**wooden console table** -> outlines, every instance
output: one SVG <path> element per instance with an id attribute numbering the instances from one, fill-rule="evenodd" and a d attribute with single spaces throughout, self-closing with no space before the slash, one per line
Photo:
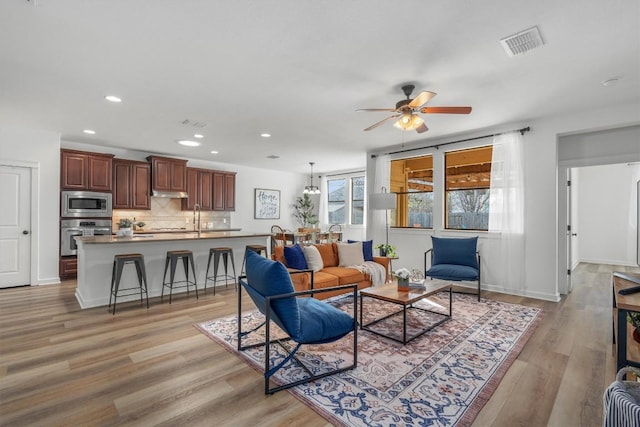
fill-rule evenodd
<path id="1" fill-rule="evenodd" d="M 612 277 L 613 305 L 614 342 L 616 346 L 616 367 L 617 371 L 626 366 L 640 367 L 640 344 L 633 340 L 633 328 L 626 320 L 628 312 L 640 312 L 640 292 L 626 295 L 621 295 L 617 292 L 621 289 L 639 285 L 635 282 L 624 277 L 620 277 L 614 273 Z M 640 282 L 640 274 L 624 273 L 617 273 L 623 276 L 634 279 L 637 278 Z"/>

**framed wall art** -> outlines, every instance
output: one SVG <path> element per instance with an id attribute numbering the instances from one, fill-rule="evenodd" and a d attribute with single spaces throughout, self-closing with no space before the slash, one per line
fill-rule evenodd
<path id="1" fill-rule="evenodd" d="M 263 189 L 257 188 L 255 190 L 255 206 L 254 219 L 280 219 L 280 190 Z"/>

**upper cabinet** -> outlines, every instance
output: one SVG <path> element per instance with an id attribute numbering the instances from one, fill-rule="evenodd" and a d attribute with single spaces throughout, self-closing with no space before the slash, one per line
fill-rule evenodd
<path id="1" fill-rule="evenodd" d="M 193 168 L 187 168 L 187 188 L 188 198 L 182 200 L 182 210 L 192 210 L 197 203 L 202 211 L 208 211 L 212 210 L 212 198 L 213 194 L 212 183 L 212 171 L 210 170 Z"/>
<path id="2" fill-rule="evenodd" d="M 235 173 L 214 171 L 213 174 L 213 210 L 226 211 L 235 211 Z"/>
<path id="3" fill-rule="evenodd" d="M 151 162 L 152 174 L 152 192 L 157 193 L 175 193 L 173 192 L 183 193 L 187 193 L 187 161 L 185 160 L 155 156 L 150 156 L 146 158 Z"/>
<path id="4" fill-rule="evenodd" d="M 129 209 L 146 210 L 151 209 L 150 203 L 151 181 L 151 163 L 119 159 L 113 159 L 113 209 Z"/>
<path id="5" fill-rule="evenodd" d="M 187 168 L 187 190 L 189 197 L 182 200 L 182 210 L 193 210 L 196 202 L 202 211 L 231 211 L 235 210 L 235 173 L 195 168 Z"/>
<path id="6" fill-rule="evenodd" d="M 113 155 L 78 151 L 74 150 L 63 150 L 61 152 L 61 188 L 64 190 L 82 190 L 104 192 L 112 192 L 112 163 Z"/>

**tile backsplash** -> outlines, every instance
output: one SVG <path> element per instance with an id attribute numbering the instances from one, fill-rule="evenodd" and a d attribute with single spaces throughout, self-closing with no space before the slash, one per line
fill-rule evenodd
<path id="1" fill-rule="evenodd" d="M 118 224 L 121 218 L 128 218 L 136 222 L 144 222 L 144 230 L 152 231 L 153 229 L 184 228 L 187 230 L 194 230 L 193 215 L 193 211 L 181 211 L 181 199 L 151 197 L 151 210 L 124 210 L 114 209 L 112 217 L 113 221 L 112 227 L 114 231 L 118 229 Z M 230 220 L 230 212 L 220 211 L 203 211 L 200 213 L 201 219 L 201 226 L 202 230 L 211 229 L 225 229 L 231 227 Z"/>

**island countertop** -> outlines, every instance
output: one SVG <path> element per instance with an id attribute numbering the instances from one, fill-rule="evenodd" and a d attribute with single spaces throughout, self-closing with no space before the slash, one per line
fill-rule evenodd
<path id="1" fill-rule="evenodd" d="M 136 234 L 127 237 L 110 235 L 88 236 L 79 236 L 75 237 L 76 241 L 86 244 L 103 244 L 126 243 L 136 243 L 185 240 L 193 241 L 194 240 L 219 239 L 228 239 L 254 237 L 267 237 L 271 235 L 270 233 L 257 233 L 237 231 L 209 231 L 198 234 L 197 232 L 171 233 L 152 233 Z"/>
<path id="2" fill-rule="evenodd" d="M 246 245 L 263 244 L 268 248 L 271 234 L 267 232 L 233 231 L 208 232 L 199 234 L 191 232 L 182 233 L 136 234 L 130 237 L 108 236 L 76 236 L 78 255 L 78 271 L 76 297 L 82 308 L 105 306 L 109 304 L 114 257 L 119 254 L 140 253 L 144 258 L 149 296 L 152 305 L 163 303 L 162 298 L 153 299 L 162 295 L 164 286 L 167 250 L 188 250 L 193 253 L 198 289 L 204 296 L 205 284 L 209 292 L 213 292 L 211 288 L 216 285 L 212 280 L 214 265 L 208 267 L 212 247 L 223 247 L 231 249 L 235 259 L 229 266 L 229 274 L 235 278 L 241 274 Z M 121 282 L 123 288 L 137 285 L 136 268 L 128 267 L 123 270 Z M 195 295 L 186 295 L 184 287 L 180 289 L 174 289 L 173 298 L 188 297 L 195 298 Z M 135 292 L 128 296 L 119 297 L 117 302 L 140 299 L 140 295 L 135 296 Z M 176 280 L 183 280 L 184 271 L 181 265 L 176 272 Z M 226 287 L 226 280 L 216 284 Z"/>

